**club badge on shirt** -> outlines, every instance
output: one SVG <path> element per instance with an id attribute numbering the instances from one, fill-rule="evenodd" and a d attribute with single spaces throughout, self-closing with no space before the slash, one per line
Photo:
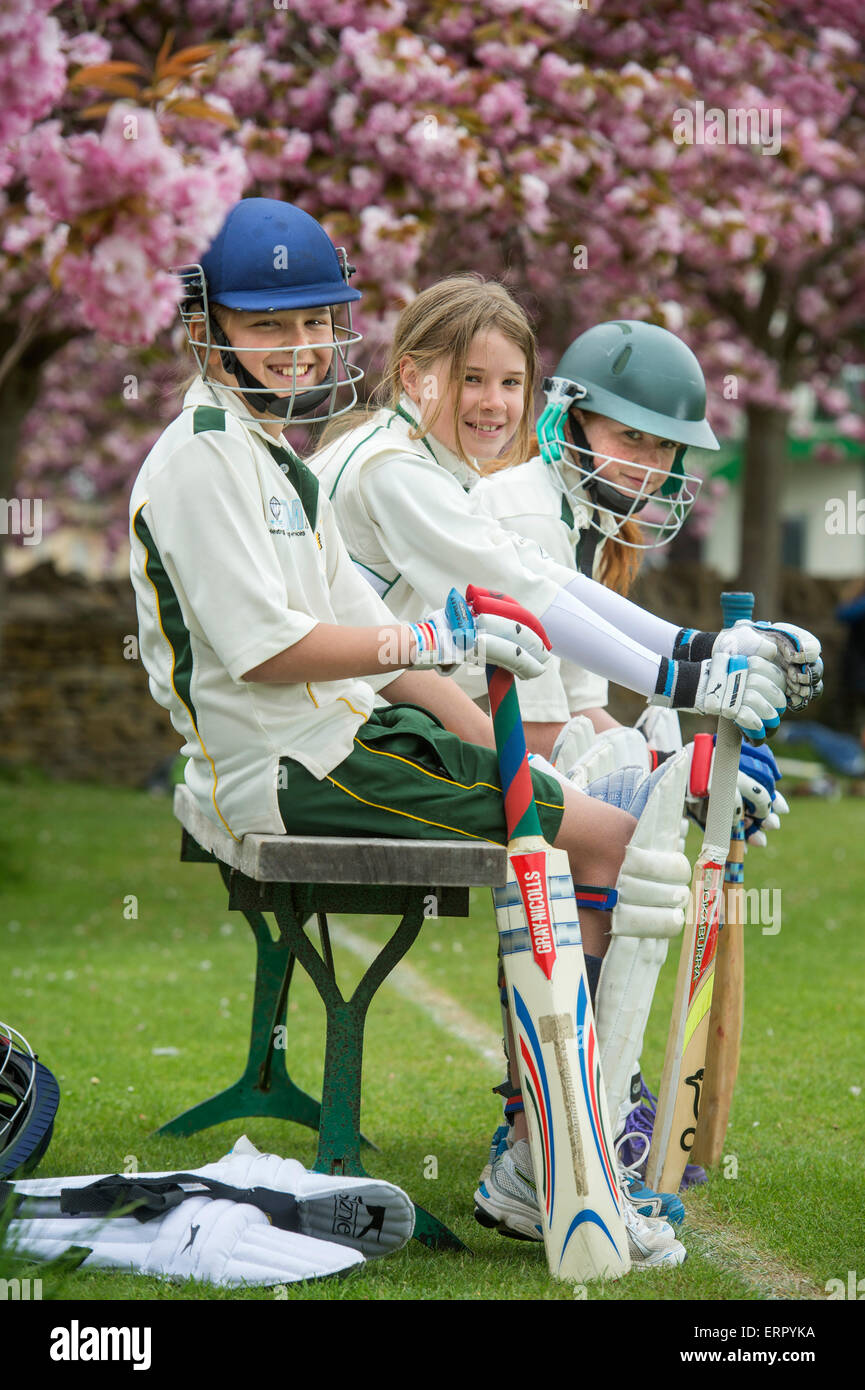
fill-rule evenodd
<path id="1" fill-rule="evenodd" d="M 269 502 L 268 530 L 273 535 L 282 535 L 290 537 L 302 536 L 307 528 L 307 520 L 301 501 L 296 498 L 290 501 L 272 495 Z"/>

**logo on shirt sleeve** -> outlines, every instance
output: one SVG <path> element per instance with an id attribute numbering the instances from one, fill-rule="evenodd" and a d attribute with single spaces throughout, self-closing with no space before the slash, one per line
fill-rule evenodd
<path id="1" fill-rule="evenodd" d="M 301 501 L 296 498 L 290 501 L 272 495 L 269 502 L 268 530 L 273 535 L 282 535 L 290 537 L 302 536 L 307 528 L 307 519 Z"/>

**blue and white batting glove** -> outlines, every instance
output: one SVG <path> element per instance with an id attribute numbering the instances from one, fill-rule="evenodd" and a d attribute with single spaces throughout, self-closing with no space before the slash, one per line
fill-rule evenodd
<path id="1" fill-rule="evenodd" d="M 741 747 L 737 785 L 738 796 L 743 805 L 745 817 L 745 838 L 748 846 L 766 846 L 766 832 L 780 827 L 780 814 L 788 814 L 789 808 L 785 799 L 776 789 L 776 783 L 783 777 L 772 753 L 768 747 L 743 742 Z M 705 796 L 692 791 L 690 785 L 686 798 L 686 812 L 701 828 L 705 829 L 707 804 Z M 708 780 L 711 786 L 711 772 Z"/>
<path id="2" fill-rule="evenodd" d="M 459 664 L 485 666 L 489 664 L 503 667 L 522 679 L 529 679 L 541 674 L 550 654 L 540 637 L 528 625 L 503 616 L 484 613 L 473 615 L 461 593 L 454 588 L 450 592 L 446 605 L 419 623 L 409 625 L 417 645 L 411 660 L 412 668 L 439 668 L 444 675 L 451 675 Z"/>
<path id="3" fill-rule="evenodd" d="M 819 698 L 823 690 L 823 664 L 819 639 L 806 630 L 789 623 L 774 624 L 740 619 L 733 627 L 715 634 L 689 629 L 680 629 L 673 651 L 674 658 L 682 660 L 702 660 L 711 652 L 760 657 L 781 666 L 785 677 L 786 707 L 793 710 L 803 709 L 813 699 Z"/>
<path id="4" fill-rule="evenodd" d="M 742 744 L 738 785 L 746 815 L 745 837 L 748 846 L 763 847 L 767 844 L 766 831 L 780 828 L 780 815 L 789 813 L 789 807 L 784 797 L 776 788 L 776 784 L 783 776 L 770 750 L 766 747 L 756 747 L 747 743 Z"/>
<path id="5" fill-rule="evenodd" d="M 721 642 L 724 637 L 738 635 L 739 643 L 737 650 L 747 655 L 751 654 L 749 647 L 760 641 L 770 642 L 776 647 L 775 656 L 767 658 L 777 662 L 785 671 L 787 704 L 791 710 L 800 710 L 823 693 L 823 665 L 820 642 L 811 632 L 786 622 L 779 624 L 741 620 L 721 635 L 715 649 L 734 650 Z M 753 654 L 766 655 L 762 650 Z"/>
<path id="6" fill-rule="evenodd" d="M 560 377 L 544 377 L 542 387 L 548 403 L 538 420 L 536 428 L 541 456 L 547 465 L 562 460 L 562 446 L 565 442 L 562 427 L 568 412 L 575 401 L 583 398 L 586 394 L 585 389 L 576 383 Z"/>
<path id="7" fill-rule="evenodd" d="M 783 670 L 773 663 L 757 656 L 750 657 L 718 653 L 703 661 L 671 660 L 662 658 L 655 692 L 648 703 L 734 719 L 736 726 L 753 739 L 761 740 L 780 723 L 780 717 L 786 707 Z"/>

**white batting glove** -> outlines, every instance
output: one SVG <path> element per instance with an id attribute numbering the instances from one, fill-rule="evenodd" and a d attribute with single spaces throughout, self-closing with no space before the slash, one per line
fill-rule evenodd
<path id="1" fill-rule="evenodd" d="M 801 709 L 823 693 L 823 665 L 819 640 L 807 630 L 788 623 L 776 624 L 739 620 L 733 627 L 720 632 L 713 645 L 713 653 L 724 652 L 760 657 L 777 663 L 784 671 L 787 706 L 792 709 Z"/>
<path id="2" fill-rule="evenodd" d="M 542 640 L 528 625 L 503 616 L 484 613 L 474 615 L 459 592 L 452 588 L 445 606 L 419 623 L 410 625 L 417 645 L 410 663 L 415 668 L 437 668 L 449 676 L 460 663 L 484 667 L 488 664 L 503 667 L 522 679 L 529 679 L 541 674 L 550 654 Z"/>
<path id="3" fill-rule="evenodd" d="M 695 661 L 662 659 L 655 692 L 648 703 L 733 719 L 742 731 L 759 740 L 778 725 L 787 703 L 784 672 L 780 667 L 758 656 L 747 657 L 720 652 L 705 660 Z"/>
<path id="4" fill-rule="evenodd" d="M 764 738 L 768 731 L 778 726 L 781 714 L 786 707 L 786 695 L 783 683 L 783 673 L 777 666 L 758 656 L 733 656 L 720 652 L 701 664 L 701 674 L 694 707 L 699 712 L 733 719 L 740 729 L 756 738 Z"/>

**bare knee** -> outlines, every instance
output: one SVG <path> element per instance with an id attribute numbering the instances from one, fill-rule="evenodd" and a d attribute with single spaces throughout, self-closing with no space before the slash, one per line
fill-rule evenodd
<path id="1" fill-rule="evenodd" d="M 576 789 L 572 792 L 565 789 L 565 808 L 556 844 L 567 851 L 572 864 L 578 866 L 582 881 L 614 884 L 621 866 L 625 850 L 638 821 L 631 814 L 587 796 Z"/>

